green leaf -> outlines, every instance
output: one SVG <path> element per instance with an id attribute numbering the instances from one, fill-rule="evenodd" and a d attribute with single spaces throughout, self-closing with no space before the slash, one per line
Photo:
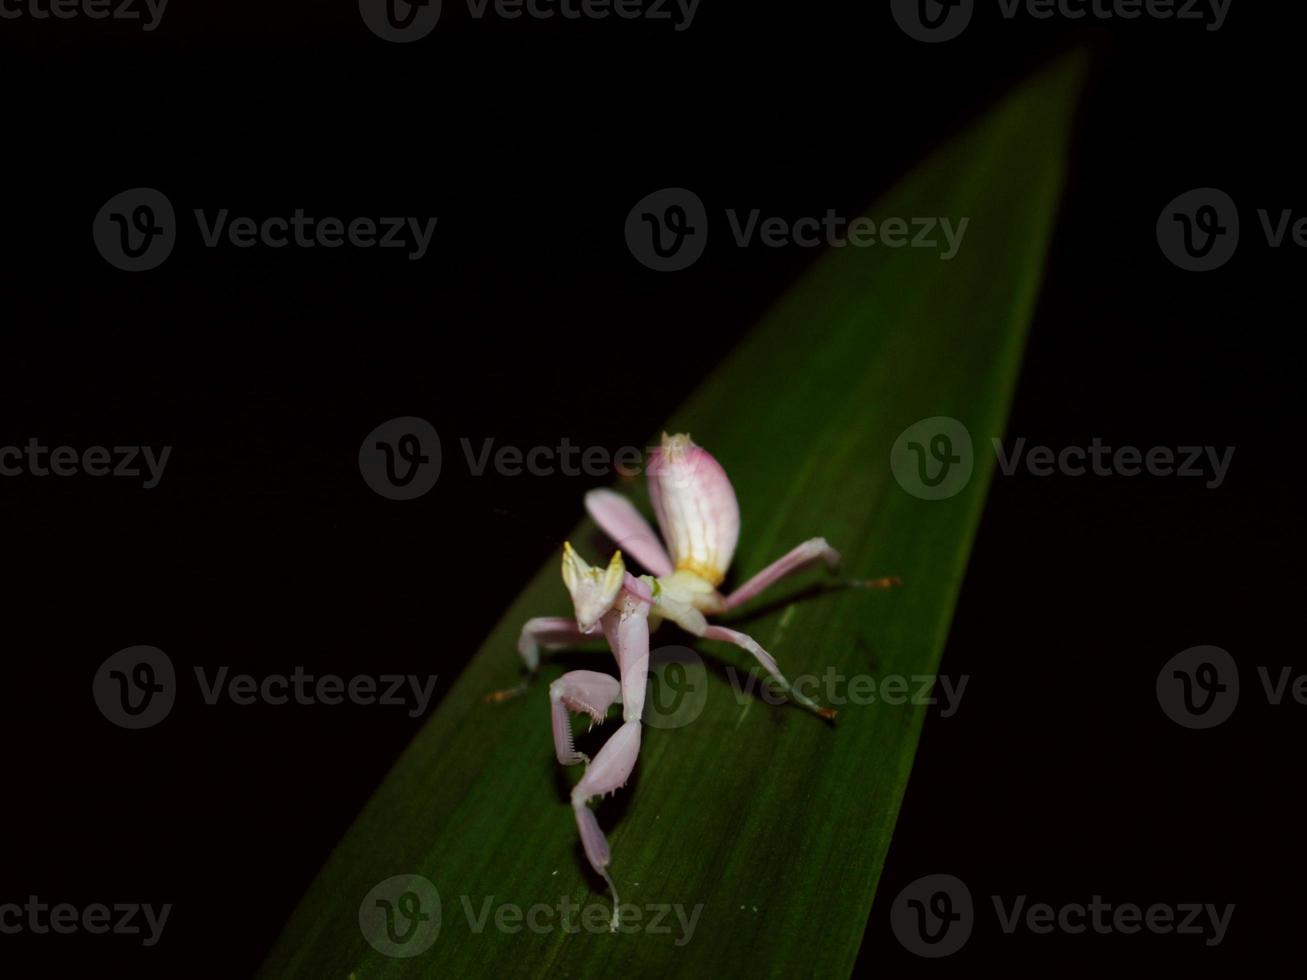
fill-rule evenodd
<path id="1" fill-rule="evenodd" d="M 448 976 L 842 975 L 852 969 L 912 764 L 925 709 L 921 704 L 845 704 L 834 727 L 791 705 L 775 706 L 733 687 L 761 674 L 746 653 L 734 647 L 689 639 L 665 625 L 652 643 L 692 645 L 709 665 L 700 717 L 683 727 L 645 727 L 640 761 L 629 785 L 597 809 L 613 850 L 611 869 L 636 932 L 593 932 L 574 910 L 564 924 L 559 902 L 597 907 L 589 923 L 606 923 L 610 901 L 581 854 L 566 791 L 580 770 L 561 770 L 553 759 L 547 689 L 551 679 L 579 664 L 616 672 L 608 653 L 546 655 L 541 676 L 526 695 L 504 704 L 486 703 L 484 695 L 518 680 L 517 633 L 526 618 L 571 610 L 552 557 L 505 616 L 361 814 L 311 887 L 264 966 L 266 976 L 310 978 Z M 944 216 L 970 219 L 961 248 L 948 262 L 936 250 L 879 246 L 831 249 L 667 425 L 668 431 L 689 431 L 724 464 L 741 501 L 743 528 L 733 573 L 739 582 L 805 538 L 822 535 L 845 554 L 845 576 L 900 575 L 898 589 L 819 588 L 824 572 L 807 572 L 731 617 L 773 653 L 789 676 L 935 674 L 993 465 L 988 438 L 1002 432 L 1051 234 L 1083 64 L 1074 56 L 1043 72 L 919 167 L 867 213 L 874 218 Z M 974 473 L 955 496 L 927 501 L 904 490 L 890 468 L 891 449 L 902 431 L 920 419 L 956 417 L 975 438 Z M 395 958 L 374 950 L 359 929 L 359 905 L 376 884 L 401 873 L 422 875 L 440 890 L 443 918 L 434 944 L 415 957 Z M 689 940 L 674 911 L 650 930 L 659 903 L 700 911 Z M 535 911 L 536 932 L 507 912 L 511 934 L 496 927 L 496 910 L 506 903 Z M 593 529 L 583 524 L 574 540 L 595 561 Z"/>

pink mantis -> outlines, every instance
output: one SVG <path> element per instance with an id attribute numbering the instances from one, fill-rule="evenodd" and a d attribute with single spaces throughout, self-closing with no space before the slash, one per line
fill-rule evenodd
<path id="1" fill-rule="evenodd" d="M 663 541 L 627 499 L 610 490 L 593 490 L 585 496 L 586 510 L 619 547 L 606 567 L 590 567 L 568 543 L 563 549 L 562 576 L 573 602 L 574 617 L 538 617 L 523 625 L 518 647 L 530 676 L 539 668 L 539 649 L 565 646 L 603 633 L 616 659 L 621 680 L 590 670 L 574 670 L 550 684 L 551 720 L 557 760 L 564 767 L 587 762 L 585 773 L 572 790 L 571 801 L 584 852 L 592 868 L 605 879 L 614 899 L 613 928 L 618 923 L 618 894 L 608 870 L 611 850 L 588 801 L 621 788 L 629 778 L 639 754 L 649 661 L 649 633 L 667 618 L 694 636 L 733 643 L 751 653 L 790 700 L 827 720 L 837 715 L 792 687 L 771 655 L 747 634 L 722 626 L 710 625 L 706 617 L 734 609 L 783 578 L 820 560 L 833 572 L 841 557 L 822 537 L 805 541 L 725 596 L 718 591 L 737 547 L 740 524 L 738 502 L 722 465 L 686 435 L 664 436 L 660 447 L 652 452 L 648 472 L 650 494 Z M 615 703 L 622 704 L 622 724 L 592 760 L 575 749 L 568 711 L 582 713 L 598 723 Z M 625 570 L 623 550 L 654 574 L 636 577 Z M 856 583 L 872 588 L 896 584 L 896 579 Z M 520 688 L 493 697 L 500 698 L 517 692 Z"/>

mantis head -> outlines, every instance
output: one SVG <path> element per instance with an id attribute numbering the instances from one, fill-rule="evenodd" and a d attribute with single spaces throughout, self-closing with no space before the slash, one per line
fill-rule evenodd
<path id="1" fill-rule="evenodd" d="M 569 542 L 565 542 L 562 561 L 562 577 L 572 599 L 577 623 L 582 632 L 589 632 L 594 629 L 603 615 L 613 608 L 625 579 L 625 568 L 620 551 L 615 552 L 607 567 L 590 566 L 574 551 Z"/>

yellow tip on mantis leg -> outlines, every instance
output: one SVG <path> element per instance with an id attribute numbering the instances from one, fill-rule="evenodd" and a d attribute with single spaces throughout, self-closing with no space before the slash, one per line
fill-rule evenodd
<path id="1" fill-rule="evenodd" d="M 606 882 L 609 888 L 613 898 L 613 913 L 610 922 L 609 933 L 616 933 L 619 922 L 619 914 L 620 900 L 614 883 L 606 869 L 599 869 L 602 876 Z"/>
<path id="2" fill-rule="evenodd" d="M 525 680 L 520 683 L 512 687 L 491 692 L 484 697 L 485 702 L 490 703 L 501 703 L 515 698 L 525 694 L 529 687 L 529 680 Z"/>

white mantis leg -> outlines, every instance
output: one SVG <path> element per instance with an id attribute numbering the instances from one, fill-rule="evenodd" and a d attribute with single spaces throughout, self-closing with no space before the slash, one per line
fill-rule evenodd
<path id="1" fill-rule="evenodd" d="M 574 644 L 590 638 L 578 626 L 574 618 L 568 617 L 537 617 L 529 620 L 524 624 L 518 640 L 518 650 L 529 673 L 534 674 L 539 667 L 539 651 L 542 646 L 548 649 Z"/>
<path id="2" fill-rule="evenodd" d="M 773 584 L 787 576 L 803 569 L 817 560 L 823 560 L 832 573 L 839 568 L 840 554 L 829 545 L 825 539 L 820 537 L 805 541 L 755 575 L 725 598 L 725 609 L 731 609 L 758 595 Z"/>
<path id="3" fill-rule="evenodd" d="M 831 573 L 838 571 L 841 558 L 839 553 L 828 544 L 824 538 L 813 538 L 799 545 L 748 580 L 726 597 L 722 606 L 722 611 L 734 608 L 753 598 L 778 581 L 807 567 L 818 560 L 824 562 Z M 864 588 L 875 589 L 889 588 L 900 584 L 898 578 L 890 576 L 875 579 L 847 581 L 843 584 Z"/>
<path id="4" fill-rule="evenodd" d="M 639 721 L 628 721 L 612 736 L 589 765 L 583 778 L 573 789 L 571 800 L 584 852 L 593 869 L 605 880 L 613 896 L 614 907 L 611 929 L 615 930 L 618 919 L 619 898 L 615 884 L 608 871 L 611 856 L 609 846 L 593 811 L 586 805 L 589 799 L 615 791 L 625 785 L 634 767 L 640 749 L 641 727 Z"/>
<path id="5" fill-rule="evenodd" d="M 771 676 L 787 698 L 826 720 L 833 721 L 838 713 L 835 709 L 823 707 L 793 687 L 783 674 L 774 658 L 751 637 L 741 632 L 722 626 L 708 626 L 701 635 L 706 639 L 721 640 L 731 643 L 748 651 Z"/>
<path id="6" fill-rule="evenodd" d="M 526 676 L 518 685 L 488 694 L 486 700 L 495 702 L 508 700 L 526 692 L 539 667 L 539 652 L 541 648 L 552 649 L 576 644 L 594 637 L 581 630 L 575 619 L 568 617 L 537 617 L 529 620 L 524 624 L 519 637 L 518 648 L 527 672 Z"/>
<path id="7" fill-rule="evenodd" d="M 613 703 L 621 699 L 621 689 L 617 679 L 609 675 L 592 671 L 578 670 L 563 675 L 550 685 L 550 693 L 553 736 L 558 762 L 566 767 L 590 760 L 575 749 L 568 711 L 587 714 L 593 723 L 601 721 Z"/>
<path id="8" fill-rule="evenodd" d="M 709 625 L 703 614 L 692 606 L 671 598 L 664 591 L 656 601 L 662 614 L 693 635 L 707 639 L 729 642 L 749 652 L 769 674 L 788 698 L 808 710 L 827 720 L 834 720 L 837 714 L 835 710 L 821 706 L 794 688 L 781 671 L 775 659 L 751 637 L 739 631 L 723 626 Z"/>
<path id="9" fill-rule="evenodd" d="M 615 884 L 608 871 L 611 856 L 608 843 L 588 802 L 592 798 L 614 792 L 627 782 L 638 757 L 641 739 L 641 721 L 646 690 L 649 655 L 648 615 L 650 602 L 647 586 L 634 593 L 625 591 L 617 606 L 603 618 L 603 628 L 618 661 L 621 673 L 620 684 L 624 723 L 598 753 L 572 791 L 571 800 L 584 852 L 593 869 L 604 878 L 613 896 L 614 908 L 609 930 L 615 930 L 618 922 L 619 898 Z M 639 588 L 644 584 L 631 581 Z"/>

